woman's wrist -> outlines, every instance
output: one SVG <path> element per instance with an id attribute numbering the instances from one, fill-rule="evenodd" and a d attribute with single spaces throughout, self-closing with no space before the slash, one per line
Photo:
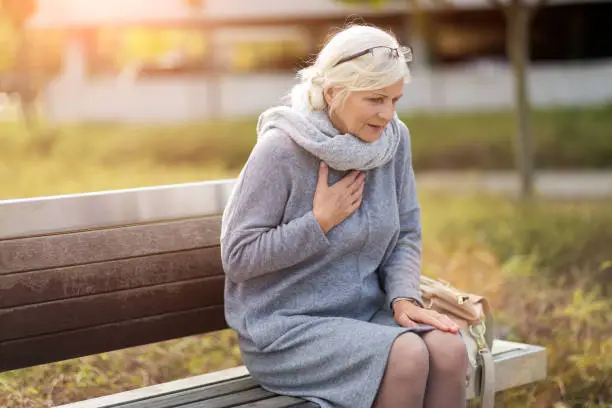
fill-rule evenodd
<path id="1" fill-rule="evenodd" d="M 391 305 L 391 310 L 392 308 L 394 315 L 395 313 L 395 307 L 398 303 L 403 302 L 411 303 L 413 305 L 418 308 L 422 308 L 423 307 L 420 302 L 416 299 L 411 297 L 397 297 L 392 300 Z"/>
<path id="2" fill-rule="evenodd" d="M 313 215 L 315 219 L 324 233 L 325 234 L 327 234 L 330 229 L 326 221 L 319 215 L 313 210 Z"/>

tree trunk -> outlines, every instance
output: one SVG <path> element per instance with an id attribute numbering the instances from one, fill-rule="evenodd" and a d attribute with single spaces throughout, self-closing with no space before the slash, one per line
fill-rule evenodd
<path id="1" fill-rule="evenodd" d="M 209 38 L 208 42 L 210 51 L 207 55 L 210 70 L 206 73 L 208 78 L 207 91 L 208 118 L 214 120 L 220 119 L 225 112 L 223 112 L 222 99 L 221 79 L 222 75 L 222 70 L 219 59 L 219 47 L 217 43 L 217 34 L 218 30 L 211 28 L 206 32 Z"/>
<path id="2" fill-rule="evenodd" d="M 29 68 L 29 62 L 27 32 L 23 25 L 18 26 L 20 27 L 16 27 L 17 33 L 17 45 L 15 53 L 16 87 L 16 91 L 20 100 L 20 106 L 22 118 L 28 131 L 33 132 L 35 124 L 35 93 Z"/>
<path id="3" fill-rule="evenodd" d="M 534 141 L 531 133 L 530 118 L 530 101 L 527 80 L 529 57 L 529 40 L 530 10 L 528 5 L 524 4 L 522 0 L 514 0 L 508 5 L 507 22 L 507 46 L 508 54 L 511 60 L 514 83 L 515 109 L 516 136 L 515 143 L 515 158 L 520 177 L 520 192 L 523 199 L 530 199 L 534 192 Z"/>
<path id="4" fill-rule="evenodd" d="M 421 70 L 429 67 L 429 37 L 428 33 L 429 23 L 428 19 L 429 17 L 428 12 L 418 0 L 406 0 L 407 11 L 404 17 L 405 32 L 406 36 L 403 43 L 412 47 L 414 54 L 414 60 L 413 67 Z"/>

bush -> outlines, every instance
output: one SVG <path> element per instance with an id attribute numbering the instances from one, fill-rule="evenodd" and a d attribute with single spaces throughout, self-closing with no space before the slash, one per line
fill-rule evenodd
<path id="1" fill-rule="evenodd" d="M 507 391 L 498 395 L 498 402 L 507 407 L 549 407 L 556 403 L 555 407 L 598 407 L 605 402 L 612 403 L 612 326 L 608 323 L 612 310 L 612 298 L 610 294 L 612 270 L 612 207 L 610 202 L 582 203 L 557 203 L 542 201 L 529 206 L 485 196 L 447 199 L 444 195 L 429 195 L 424 202 L 424 229 L 426 233 L 426 252 L 436 241 L 441 248 L 436 253 L 454 254 L 437 267 L 428 264 L 429 271 L 470 290 L 486 293 L 493 301 L 499 337 L 547 347 L 549 379 L 538 384 Z"/>

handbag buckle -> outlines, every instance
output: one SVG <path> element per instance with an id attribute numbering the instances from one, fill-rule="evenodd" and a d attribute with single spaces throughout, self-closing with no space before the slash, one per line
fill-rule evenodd
<path id="1" fill-rule="evenodd" d="M 486 331 L 486 324 L 482 321 L 478 323 L 469 326 L 469 331 L 472 336 L 476 341 L 479 351 L 489 349 L 485 339 L 484 335 Z"/>
<path id="2" fill-rule="evenodd" d="M 468 295 L 459 294 L 458 296 L 457 294 L 457 300 L 459 305 L 461 305 L 465 303 L 470 299 Z"/>

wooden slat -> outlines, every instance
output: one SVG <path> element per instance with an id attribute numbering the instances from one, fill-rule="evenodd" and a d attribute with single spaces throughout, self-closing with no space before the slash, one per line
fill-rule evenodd
<path id="1" fill-rule="evenodd" d="M 318 408 L 319 405 L 311 402 L 305 401 L 299 398 L 284 396 L 278 396 L 250 403 L 237 406 L 234 408 Z"/>
<path id="2" fill-rule="evenodd" d="M 0 308 L 11 307 L 88 295 L 92 295 L 165 283 L 181 281 L 223 273 L 219 251 L 219 247 L 206 248 L 159 255 L 155 255 L 48 270 L 25 272 L 0 276 Z"/>
<path id="3" fill-rule="evenodd" d="M 169 252 L 219 245 L 220 227 L 220 217 L 208 217 L 164 223 L 117 228 L 39 237 L 0 241 L 0 274 L 78 265 Z"/>
<path id="4" fill-rule="evenodd" d="M 248 371 L 245 366 L 240 366 L 231 368 L 158 384 L 148 386 L 131 390 L 67 404 L 56 408 L 96 408 L 109 407 L 134 408 L 127 404 L 146 402 L 159 396 L 178 395 L 195 391 L 201 388 L 216 387 L 222 386 L 226 382 L 230 382 L 236 380 L 241 380 L 252 381 Z"/>
<path id="5" fill-rule="evenodd" d="M 206 400 L 182 405 L 181 408 L 228 408 L 246 404 L 275 396 L 276 394 L 259 387 Z"/>
<path id="6" fill-rule="evenodd" d="M 0 310 L 0 341 L 71 330 L 100 325 L 201 307 L 223 304 L 224 275 L 217 276 L 154 286 L 49 302 Z"/>
<path id="7" fill-rule="evenodd" d="M 183 406 L 185 404 L 206 400 L 259 387 L 259 385 L 249 376 L 201 387 L 198 387 L 178 392 L 163 394 L 149 398 L 118 405 L 118 407 L 125 408 L 162 408 Z"/>
<path id="8" fill-rule="evenodd" d="M 3 342 L 0 343 L 0 372 L 40 364 L 130 347 L 224 329 L 226 325 L 223 306 L 218 305 L 210 307 L 172 313 L 71 331 Z"/>

